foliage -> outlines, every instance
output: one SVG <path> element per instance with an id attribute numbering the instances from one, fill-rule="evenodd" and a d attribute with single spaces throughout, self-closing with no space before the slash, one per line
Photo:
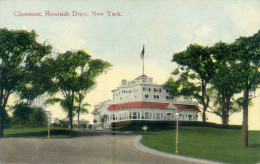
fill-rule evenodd
<path id="1" fill-rule="evenodd" d="M 32 81 L 33 73 L 37 68 L 41 66 L 41 62 L 43 58 L 51 52 L 52 47 L 45 43 L 41 44 L 36 41 L 37 35 L 35 31 L 28 32 L 24 30 L 9 30 L 4 28 L 0 30 L 0 139 L 3 135 L 3 132 L 6 106 L 9 98 L 11 94 L 15 93 L 21 93 L 26 84 L 30 84 L 31 79 Z"/>
<path id="2" fill-rule="evenodd" d="M 207 87 L 208 83 L 214 74 L 215 66 L 213 60 L 211 56 L 211 49 L 200 45 L 195 44 L 188 46 L 186 50 L 178 53 L 174 53 L 172 61 L 178 63 L 181 71 L 178 69 L 173 72 L 173 75 L 178 75 L 181 77 L 175 82 L 171 79 L 166 83 L 165 87 L 170 90 L 171 95 L 179 95 L 188 96 L 196 98 L 199 104 L 201 104 L 203 111 L 202 117 L 204 122 L 206 122 L 206 112 L 209 105 L 210 99 L 209 95 L 207 92 Z M 198 79 L 197 81 L 192 79 L 196 78 Z M 190 79 L 194 81 L 189 81 L 189 79 Z M 178 90 L 176 89 L 181 88 Z"/>
<path id="3" fill-rule="evenodd" d="M 22 103 L 15 105 L 13 109 L 14 109 L 13 114 L 13 123 L 12 123 L 14 127 L 42 127 L 47 126 L 47 116 L 43 109 L 39 108 L 36 108 L 30 107 L 28 104 Z"/>
<path id="4" fill-rule="evenodd" d="M 214 75 L 211 79 L 210 82 L 217 91 L 218 98 L 216 99 L 221 106 L 221 111 L 215 110 L 213 110 L 215 114 L 216 114 L 222 118 L 222 123 L 224 124 L 228 124 L 230 114 L 239 110 L 234 110 L 230 111 L 231 104 L 231 99 L 234 95 L 235 94 L 240 92 L 241 90 L 239 72 L 236 65 L 235 59 L 236 59 L 238 54 L 237 53 L 233 48 L 232 44 L 222 43 L 224 42 L 219 42 L 214 45 L 211 49 L 212 53 L 212 57 L 214 60 L 215 68 L 214 72 L 215 71 Z"/>
<path id="5" fill-rule="evenodd" d="M 46 81 L 45 87 L 48 93 L 53 97 L 57 94 L 62 98 L 58 100 L 60 102 L 64 110 L 68 112 L 68 116 L 70 124 L 70 128 L 74 127 L 72 126 L 73 121 L 72 120 L 76 109 L 75 100 L 78 95 L 76 94 L 89 89 L 96 83 L 95 79 L 109 67 L 111 66 L 111 64 L 100 59 L 91 59 L 91 57 L 84 49 L 76 51 L 66 51 L 65 53 L 61 53 L 55 58 L 47 58 L 43 63 L 42 69 L 38 71 L 43 72 L 49 72 L 39 80 L 39 84 L 42 81 Z"/>
<path id="6" fill-rule="evenodd" d="M 241 37 L 235 41 L 234 46 L 238 52 L 239 54 L 237 60 L 237 68 L 240 73 L 241 84 L 243 91 L 244 98 L 243 105 L 243 121 L 242 125 L 243 141 L 243 146 L 247 147 L 248 145 L 248 108 L 250 99 L 249 96 L 249 92 L 251 91 L 255 91 L 258 86 L 260 83 L 260 31 L 254 35 L 249 37 Z"/>

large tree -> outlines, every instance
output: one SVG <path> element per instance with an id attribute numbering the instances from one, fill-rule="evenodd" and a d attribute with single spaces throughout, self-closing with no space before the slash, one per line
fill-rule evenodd
<path id="1" fill-rule="evenodd" d="M 202 105 L 203 111 L 202 116 L 203 122 L 206 122 L 206 113 L 209 103 L 210 99 L 208 94 L 207 93 L 207 86 L 214 73 L 215 67 L 213 60 L 211 56 L 210 48 L 195 44 L 188 46 L 186 50 L 179 53 L 174 53 L 172 61 L 177 63 L 181 66 L 186 67 L 188 67 L 188 70 L 190 70 L 196 73 L 198 78 L 199 78 L 200 90 L 195 89 L 197 92 L 193 95 L 199 100 L 198 102 Z"/>
<path id="2" fill-rule="evenodd" d="M 260 83 L 260 31 L 254 35 L 249 37 L 241 37 L 237 39 L 234 43 L 234 45 L 236 49 L 239 53 L 237 60 L 236 59 L 237 64 L 237 68 L 239 72 L 240 82 L 242 86 L 243 92 L 243 121 L 242 125 L 243 141 L 243 146 L 247 147 L 248 145 L 248 108 L 250 99 L 249 96 L 249 92 L 251 91 L 255 91 L 258 86 Z"/>
<path id="3" fill-rule="evenodd" d="M 211 49 L 213 61 L 215 66 L 215 72 L 213 76 L 210 81 L 210 82 L 217 91 L 218 96 L 217 100 L 220 105 L 221 103 L 221 113 L 218 113 L 218 110 L 214 110 L 214 113 L 222 117 L 222 124 L 226 124 L 226 126 L 229 122 L 229 117 L 231 113 L 230 109 L 231 103 L 231 98 L 235 95 L 233 94 L 238 93 L 242 90 L 241 89 L 239 74 L 235 60 L 239 54 L 232 48 L 232 44 L 222 43 L 224 42 L 219 42 L 214 45 Z M 232 111 L 236 111 L 238 110 L 234 110 Z"/>
<path id="4" fill-rule="evenodd" d="M 51 46 L 44 43 L 38 43 L 36 39 L 38 35 L 37 35 L 35 31 L 28 32 L 24 30 L 10 30 L 3 28 L 5 29 L 0 29 L 0 138 L 3 138 L 3 133 L 5 117 L 5 112 L 8 100 L 11 94 L 15 93 L 20 92 L 23 87 L 30 82 L 31 77 L 32 73 L 36 70 L 36 68 L 41 66 L 41 62 L 43 58 L 51 52 Z"/>
<path id="5" fill-rule="evenodd" d="M 49 74 L 40 81 L 44 80 L 48 82 L 47 83 L 46 90 L 48 87 L 48 93 L 54 97 L 58 95 L 58 98 L 66 100 L 66 107 L 68 114 L 69 122 L 69 126 L 72 130 L 73 126 L 73 118 L 75 111 L 76 107 L 75 103 L 75 99 L 77 95 L 80 91 L 86 90 L 92 87 L 95 83 L 95 79 L 109 67 L 111 66 L 111 64 L 100 59 L 91 59 L 91 57 L 84 49 L 77 51 L 66 51 L 65 53 L 61 53 L 55 58 L 50 58 L 46 59 L 44 63 L 42 68 L 44 68 L 43 72 L 47 70 Z"/>

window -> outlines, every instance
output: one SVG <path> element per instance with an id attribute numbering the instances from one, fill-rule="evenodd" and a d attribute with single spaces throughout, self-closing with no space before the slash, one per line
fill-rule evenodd
<path id="1" fill-rule="evenodd" d="M 151 90 L 151 88 L 149 88 L 149 93 Z"/>
<path id="2" fill-rule="evenodd" d="M 159 92 L 161 92 L 161 89 L 159 89 Z"/>
<path id="3" fill-rule="evenodd" d="M 161 114 L 160 113 L 156 113 L 156 119 L 160 119 Z"/>
<path id="4" fill-rule="evenodd" d="M 161 116 L 160 119 L 164 119 L 163 115 L 164 116 L 161 112 Z"/>
<path id="5" fill-rule="evenodd" d="M 166 96 L 166 99 L 173 99 L 173 97 L 171 96 Z"/>
<path id="6" fill-rule="evenodd" d="M 170 120 L 171 120 L 171 113 L 167 113 L 167 118 L 165 119 Z"/>
<path id="7" fill-rule="evenodd" d="M 145 98 L 148 98 L 148 94 L 147 95 L 146 93 Z"/>
<path id="8" fill-rule="evenodd" d="M 192 119 L 192 115 L 188 115 L 189 119 L 190 122 Z"/>
<path id="9" fill-rule="evenodd" d="M 129 115 L 129 119 L 132 119 L 132 112 L 130 112 Z"/>
<path id="10" fill-rule="evenodd" d="M 145 91 L 145 87 L 143 87 L 143 91 Z"/>
<path id="11" fill-rule="evenodd" d="M 145 118 L 144 113 L 143 111 L 142 113 L 142 117 L 140 118 L 144 119 Z"/>
<path id="12" fill-rule="evenodd" d="M 158 92 L 158 89 L 156 88 L 154 88 L 154 92 Z"/>
<path id="13" fill-rule="evenodd" d="M 154 95 L 154 99 L 159 99 L 159 95 Z"/>
<path id="14" fill-rule="evenodd" d="M 137 112 L 133 112 L 133 119 L 137 119 Z"/>
<path id="15" fill-rule="evenodd" d="M 149 114 L 149 112 L 145 112 L 145 119 L 150 119 Z"/>
<path id="16" fill-rule="evenodd" d="M 113 116 L 113 120 L 116 120 L 115 115 L 114 113 Z"/>

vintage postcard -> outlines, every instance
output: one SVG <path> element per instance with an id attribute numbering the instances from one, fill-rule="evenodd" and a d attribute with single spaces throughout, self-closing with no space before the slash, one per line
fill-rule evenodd
<path id="1" fill-rule="evenodd" d="M 166 0 L 162 1 L 156 0 L 75 0 L 34 0 L 0 0 L 0 151 L 0 163 L 130 163 L 259 163 L 260 141 L 260 0 L 247 1 L 239 0 Z"/>

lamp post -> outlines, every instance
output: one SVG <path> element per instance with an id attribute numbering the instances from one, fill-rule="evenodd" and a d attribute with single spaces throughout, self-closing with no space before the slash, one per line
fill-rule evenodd
<path id="1" fill-rule="evenodd" d="M 144 126 L 142 127 L 144 128 L 142 128 L 144 132 L 144 136 L 146 139 L 146 133 L 145 133 L 148 128 L 146 125 Z"/>
<path id="2" fill-rule="evenodd" d="M 46 111 L 47 117 L 48 131 L 48 138 L 50 138 L 50 129 L 51 119 L 51 115 L 52 115 L 50 111 Z"/>
<path id="3" fill-rule="evenodd" d="M 179 152 L 179 112 L 177 112 L 176 115 L 176 154 L 180 153 Z"/>

